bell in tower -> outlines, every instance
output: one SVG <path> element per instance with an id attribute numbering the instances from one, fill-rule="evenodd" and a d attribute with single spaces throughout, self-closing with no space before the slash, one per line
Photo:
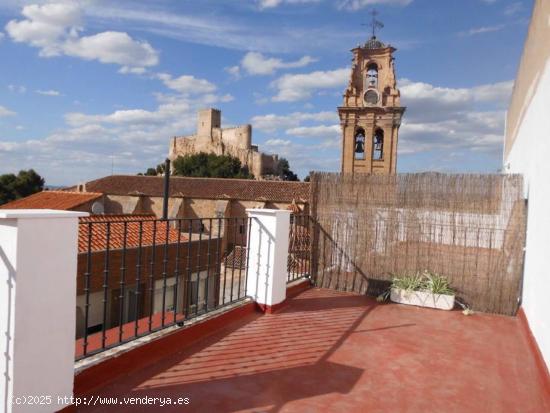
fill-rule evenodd
<path id="1" fill-rule="evenodd" d="M 367 173 L 390 174 L 396 174 L 398 134 L 401 120 L 406 108 L 400 105 L 400 94 L 397 88 L 393 54 L 397 49 L 380 41 L 376 36 L 376 31 L 384 26 L 376 18 L 376 13 L 374 10 L 371 24 L 372 30 L 372 35 L 366 43 L 353 49 L 353 61 L 348 85 L 344 93 L 343 105 L 338 109 L 343 136 L 342 141 L 342 173 Z"/>

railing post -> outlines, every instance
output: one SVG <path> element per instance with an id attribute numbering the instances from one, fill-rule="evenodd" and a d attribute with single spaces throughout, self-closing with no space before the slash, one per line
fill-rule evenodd
<path id="1" fill-rule="evenodd" d="M 2 374 L 0 380 L 0 411 L 11 412 L 55 412 L 69 404 L 73 389 L 74 371 L 75 338 L 78 217 L 87 216 L 87 213 L 46 210 L 0 210 L 0 349 Z"/>
<path id="2" fill-rule="evenodd" d="M 261 309 L 267 312 L 272 312 L 282 305 L 286 298 L 286 290 L 290 217 L 290 211 L 286 210 L 258 209 L 247 209 L 247 213 L 250 219 L 250 238 L 248 242 L 248 249 L 249 257 L 247 283 L 247 295 L 253 298 Z"/>

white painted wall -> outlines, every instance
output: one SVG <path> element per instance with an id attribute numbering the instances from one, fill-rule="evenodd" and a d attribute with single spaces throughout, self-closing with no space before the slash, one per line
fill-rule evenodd
<path id="1" fill-rule="evenodd" d="M 251 220 L 249 247 L 247 287 L 246 294 L 251 297 L 259 304 L 270 306 L 282 303 L 286 298 L 286 290 L 290 219 L 290 211 L 286 210 L 258 209 L 247 209 L 247 213 Z"/>
<path id="2" fill-rule="evenodd" d="M 508 156 L 504 161 L 505 172 L 524 174 L 526 193 L 528 197 L 528 219 L 524 279 L 523 294 L 523 308 L 526 314 L 530 328 L 536 340 L 548 367 L 550 368 L 550 302 L 548 298 L 550 291 L 550 57 L 545 65 L 538 84 L 518 130 L 517 136 Z"/>
<path id="3" fill-rule="evenodd" d="M 64 406 L 58 404 L 58 396 L 72 396 L 74 375 L 76 282 L 78 217 L 89 214 L 75 212 L 43 210 L 1 210 L 0 215 L 0 350 L 1 357 L 0 394 L 0 412 L 55 412 Z M 45 404 L 15 404 L 11 401 L 21 401 L 27 396 L 39 396 L 33 401 L 41 401 Z"/>

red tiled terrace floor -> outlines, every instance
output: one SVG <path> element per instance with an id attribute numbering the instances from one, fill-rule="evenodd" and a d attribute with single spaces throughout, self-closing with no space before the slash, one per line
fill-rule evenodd
<path id="1" fill-rule="evenodd" d="M 468 317 L 459 312 L 447 312 L 390 304 L 381 305 L 366 297 L 320 289 L 311 289 L 290 300 L 284 309 L 272 315 L 251 315 L 186 348 L 167 356 L 163 361 L 122 378 L 93 394 L 98 396 L 141 397 L 190 397 L 189 406 L 159 407 L 117 406 L 116 411 L 209 412 L 467 412 L 531 412 L 535 413 L 550 412 L 550 399 L 518 318 L 477 314 Z M 113 409 L 107 407 L 79 408 L 79 411 L 109 412 Z"/>

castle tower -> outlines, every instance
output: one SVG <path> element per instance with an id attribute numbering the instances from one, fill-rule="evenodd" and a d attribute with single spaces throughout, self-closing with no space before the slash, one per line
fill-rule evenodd
<path id="1" fill-rule="evenodd" d="M 396 49 L 379 41 L 375 35 L 375 29 L 382 25 L 373 18 L 373 35 L 363 46 L 359 46 L 352 50 L 353 60 L 350 81 L 344 94 L 343 105 L 338 110 L 342 131 L 342 173 L 365 173 L 392 174 L 396 173 L 398 133 L 402 117 L 406 108 L 400 106 L 400 94 L 396 84 L 393 54 Z"/>
<path id="2" fill-rule="evenodd" d="M 197 135 L 202 136 L 206 136 L 211 137 L 214 129 L 221 128 L 221 111 L 217 109 L 209 108 L 203 109 L 198 111 L 197 128 Z"/>

